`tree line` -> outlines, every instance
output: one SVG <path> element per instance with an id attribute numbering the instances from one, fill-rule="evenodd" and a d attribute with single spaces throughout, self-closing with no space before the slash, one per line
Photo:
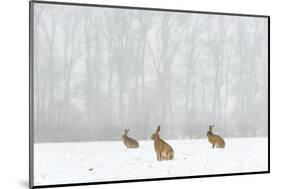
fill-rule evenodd
<path id="1" fill-rule="evenodd" d="M 268 90 L 267 49 L 267 20 L 263 18 L 165 12 L 87 7 L 80 7 L 45 5 L 36 4 L 35 8 L 34 33 L 34 114 L 35 142 L 102 140 L 120 140 L 123 131 L 126 127 L 140 139 L 148 139 L 156 125 L 161 124 L 163 128 L 163 137 L 174 139 L 179 138 L 197 138 L 206 137 L 206 133 L 210 124 L 215 124 L 218 131 L 227 137 L 248 136 L 267 136 L 267 112 Z"/>

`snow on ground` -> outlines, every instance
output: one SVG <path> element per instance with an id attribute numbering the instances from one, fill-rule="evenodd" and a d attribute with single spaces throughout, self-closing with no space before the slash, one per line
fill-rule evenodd
<path id="1" fill-rule="evenodd" d="M 68 143 L 47 143 L 34 145 L 34 177 L 35 185 L 63 184 L 72 183 L 93 182 L 118 180 L 137 179 L 167 177 L 184 176 L 214 174 L 231 173 L 261 171 L 266 171 L 268 163 L 268 156 L 267 152 L 268 148 L 267 138 L 236 138 L 232 139 L 226 139 L 226 149 L 212 149 L 207 139 L 179 140 L 168 140 L 167 142 L 173 147 L 175 155 L 174 160 L 157 162 L 154 148 L 153 141 L 139 141 L 141 147 L 137 149 L 127 149 L 121 141 Z"/>

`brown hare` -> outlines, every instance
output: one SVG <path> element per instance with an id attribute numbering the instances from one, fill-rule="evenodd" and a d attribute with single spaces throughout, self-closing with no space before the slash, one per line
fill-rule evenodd
<path id="1" fill-rule="evenodd" d="M 129 148 L 138 148 L 139 146 L 138 140 L 137 142 L 136 140 L 129 137 L 127 135 L 129 131 L 129 129 L 125 129 L 125 132 L 122 136 L 123 141 L 126 147 Z"/>
<path id="2" fill-rule="evenodd" d="M 213 134 L 212 130 L 214 127 L 214 125 L 210 125 L 209 127 L 209 131 L 207 133 L 208 141 L 212 144 L 212 148 L 224 148 L 225 146 L 225 142 L 223 138 L 217 135 Z"/>
<path id="3" fill-rule="evenodd" d="M 159 134 L 160 130 L 160 126 L 158 126 L 155 133 L 152 134 L 151 138 L 154 142 L 154 146 L 158 161 L 165 160 L 172 160 L 174 156 L 174 152 L 171 146 L 163 140 L 160 138 Z"/>

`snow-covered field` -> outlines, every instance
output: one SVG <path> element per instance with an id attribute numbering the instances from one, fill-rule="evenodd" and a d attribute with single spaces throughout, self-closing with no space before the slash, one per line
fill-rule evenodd
<path id="1" fill-rule="evenodd" d="M 35 185 L 59 184 L 89 182 L 135 179 L 200 175 L 259 171 L 266 171 L 268 163 L 267 144 L 267 138 L 236 138 L 232 139 L 226 139 L 226 149 L 212 149 L 207 139 L 185 140 L 168 140 L 167 142 L 174 148 L 175 154 L 174 160 L 160 162 L 156 160 L 156 155 L 154 150 L 153 141 L 140 141 L 140 148 L 136 149 L 127 149 L 122 142 L 111 141 L 107 142 L 92 142 L 70 143 L 53 143 L 35 144 L 34 149 L 34 177 Z"/>

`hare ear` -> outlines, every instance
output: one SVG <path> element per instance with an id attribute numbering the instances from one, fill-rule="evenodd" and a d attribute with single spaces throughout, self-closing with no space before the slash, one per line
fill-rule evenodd
<path id="1" fill-rule="evenodd" d="M 157 130 L 159 133 L 160 129 L 160 125 L 158 125 Z"/>
<path id="2" fill-rule="evenodd" d="M 127 132 L 129 132 L 129 129 L 127 129 Z"/>

